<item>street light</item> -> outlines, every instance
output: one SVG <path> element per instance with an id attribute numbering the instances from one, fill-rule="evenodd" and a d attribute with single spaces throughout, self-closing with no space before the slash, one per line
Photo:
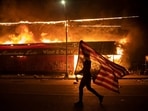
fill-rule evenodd
<path id="1" fill-rule="evenodd" d="M 64 6 L 66 2 L 65 1 L 65 0 L 61 0 L 61 2 Z"/>
<path id="2" fill-rule="evenodd" d="M 68 65 L 67 62 L 68 64 L 67 57 L 67 42 L 68 36 L 67 38 L 68 32 L 68 23 L 67 16 L 66 5 L 66 1 L 65 0 L 61 0 L 61 4 L 64 6 L 64 10 L 65 22 L 65 29 L 66 43 L 66 71 L 65 78 L 68 78 L 68 69 L 67 71 L 68 67 L 67 69 Z"/>

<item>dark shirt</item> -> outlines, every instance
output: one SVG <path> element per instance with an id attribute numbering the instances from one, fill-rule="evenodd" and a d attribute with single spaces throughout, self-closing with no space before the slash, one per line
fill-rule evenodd
<path id="1" fill-rule="evenodd" d="M 91 61 L 89 60 L 85 60 L 83 63 L 83 67 L 82 71 L 84 79 L 85 78 L 90 78 L 91 76 L 90 70 L 91 68 Z"/>

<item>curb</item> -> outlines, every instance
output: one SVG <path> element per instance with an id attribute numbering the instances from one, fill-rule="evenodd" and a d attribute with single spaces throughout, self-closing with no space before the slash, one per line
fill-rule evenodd
<path id="1" fill-rule="evenodd" d="M 19 75 L 0 75 L 0 79 L 60 79 L 73 80 L 74 79 L 75 81 L 75 78 L 64 78 L 64 76 L 46 76 L 40 75 L 42 76 L 34 75 L 29 76 L 21 75 L 17 76 Z M 122 79 L 148 79 L 148 75 L 128 75 L 121 78 Z"/>
<path id="2" fill-rule="evenodd" d="M 134 75 L 132 76 L 131 74 L 130 76 L 126 76 L 120 79 L 148 79 L 148 75 Z"/>

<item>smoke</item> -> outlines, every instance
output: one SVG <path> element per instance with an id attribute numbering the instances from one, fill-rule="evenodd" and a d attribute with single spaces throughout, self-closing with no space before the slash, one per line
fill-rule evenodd
<path id="1" fill-rule="evenodd" d="M 138 21 L 136 20 L 131 21 L 131 20 L 127 22 L 123 22 L 125 23 L 123 25 L 126 30 L 128 30 L 128 32 L 125 37 L 127 41 L 125 41 L 127 42 L 122 44 L 121 42 L 122 46 L 123 50 L 124 50 L 122 59 L 121 64 L 122 62 L 123 66 L 127 66 L 129 68 L 135 67 L 140 68 L 139 66 L 141 66 L 143 61 L 143 43 L 144 45 L 143 33 L 142 29 Z M 137 66 L 133 66 L 133 64 L 135 65 Z"/>
<path id="2" fill-rule="evenodd" d="M 65 13 L 64 6 L 62 5 L 60 0 L 37 0 L 39 1 L 33 0 L 2 0 L 1 7 L 1 15 L 2 21 L 7 21 L 11 22 L 16 21 L 41 21 L 60 20 L 64 20 L 65 18 Z"/>

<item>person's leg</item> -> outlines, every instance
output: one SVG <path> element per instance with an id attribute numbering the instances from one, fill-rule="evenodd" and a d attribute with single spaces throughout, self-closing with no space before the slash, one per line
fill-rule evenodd
<path id="1" fill-rule="evenodd" d="M 79 89 L 79 101 L 82 102 L 83 98 L 83 89 L 85 85 L 85 82 L 83 77 L 80 82 Z"/>
<path id="2" fill-rule="evenodd" d="M 83 77 L 80 82 L 79 89 L 79 101 L 74 104 L 77 106 L 82 107 L 83 105 L 83 89 L 85 85 L 85 82 Z"/>
<path id="3" fill-rule="evenodd" d="M 91 79 L 88 79 L 87 83 L 86 84 L 87 89 L 99 98 L 100 103 L 104 102 L 103 101 L 103 96 L 94 90 L 91 86 Z"/>

